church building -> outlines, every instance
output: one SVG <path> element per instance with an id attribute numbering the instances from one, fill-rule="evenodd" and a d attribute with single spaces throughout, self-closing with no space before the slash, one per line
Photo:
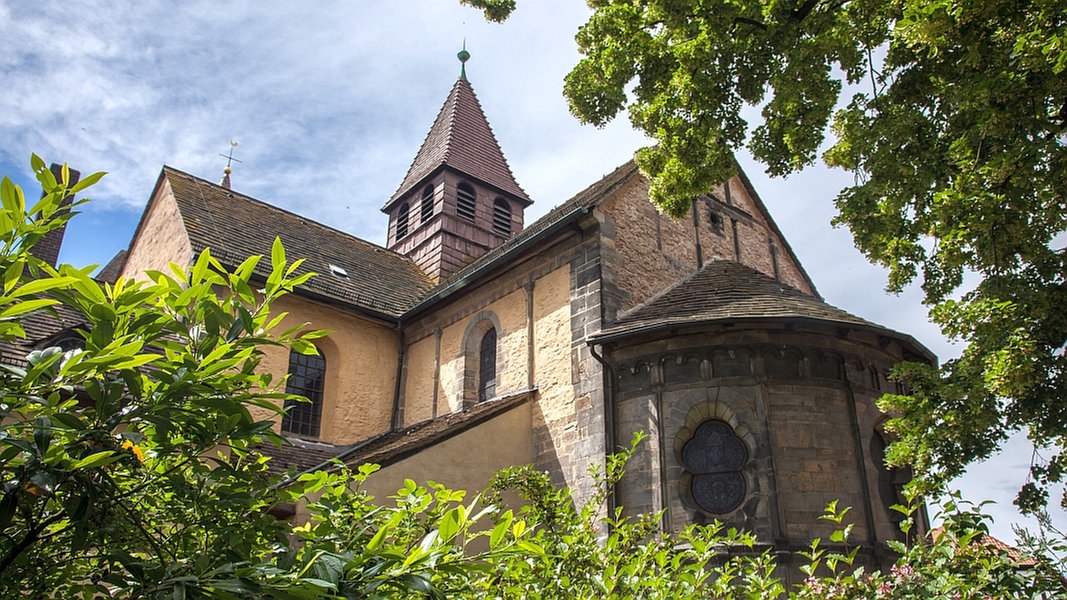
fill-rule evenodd
<path id="1" fill-rule="evenodd" d="M 628 511 L 661 511 L 664 531 L 713 520 L 753 531 L 768 548 L 796 551 L 830 531 L 818 518 L 832 499 L 852 508 L 853 539 L 868 560 L 882 561 L 886 540 L 898 537 L 893 511 L 904 476 L 883 467 L 884 433 L 876 399 L 895 388 L 885 373 L 900 360 L 935 360 L 915 339 L 826 304 L 743 172 L 699 199 L 685 219 L 662 217 L 648 199 L 648 180 L 629 162 L 528 224 L 523 213 L 533 202 L 516 180 L 465 73 L 456 81 L 399 186 L 380 208 L 388 217 L 387 246 L 381 247 L 259 200 L 168 166 L 162 170 L 119 272 L 132 279 L 172 262 L 189 266 L 204 249 L 232 267 L 254 254 L 269 255 L 272 241 L 280 236 L 290 258 L 306 258 L 302 269 L 319 274 L 274 307 L 289 314 L 286 323 L 330 330 L 313 357 L 269 347 L 263 367 L 288 379 L 288 391 L 309 397 L 311 403 L 293 403 L 277 426 L 293 445 L 269 451 L 277 471 L 301 472 L 336 457 L 352 464 L 375 462 L 383 466 L 364 486 L 378 497 L 388 496 L 407 478 L 477 491 L 499 467 L 532 463 L 582 500 L 592 493 L 589 465 L 600 465 L 639 431 L 648 433 L 610 500 Z"/>

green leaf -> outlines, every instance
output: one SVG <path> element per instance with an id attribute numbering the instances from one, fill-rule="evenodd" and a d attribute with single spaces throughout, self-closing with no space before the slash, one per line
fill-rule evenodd
<path id="1" fill-rule="evenodd" d="M 89 455 L 73 463 L 71 467 L 73 470 L 95 468 L 114 462 L 122 458 L 122 454 L 109 450 L 104 450 Z"/>

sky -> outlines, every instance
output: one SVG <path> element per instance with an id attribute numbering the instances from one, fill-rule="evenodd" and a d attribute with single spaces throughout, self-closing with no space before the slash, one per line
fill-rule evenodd
<path id="1" fill-rule="evenodd" d="M 563 78 L 580 57 L 572 37 L 589 14 L 582 0 L 519 0 L 517 12 L 504 24 L 486 24 L 480 12 L 451 0 L 323 1 L 311 3 L 270 0 L 151 2 L 127 0 L 0 0 L 0 170 L 35 195 L 28 157 L 35 152 L 48 162 L 65 162 L 84 173 L 107 170 L 108 175 L 88 193 L 91 201 L 69 225 L 60 260 L 77 265 L 102 264 L 128 245 L 163 164 L 218 182 L 234 141 L 233 189 L 382 245 L 388 220 L 379 210 L 400 183 L 460 70 L 456 54 L 465 44 L 471 56 L 466 72 L 516 177 L 535 203 L 525 214 L 528 224 L 622 164 L 649 141 L 631 129 L 624 115 L 602 129 L 582 125 L 570 115 L 561 91 Z M 832 228 L 833 199 L 852 177 L 817 165 L 786 179 L 772 179 L 743 152 L 738 160 L 827 303 L 911 335 L 945 360 L 960 352 L 927 319 L 916 288 L 896 296 L 885 293 L 886 275 L 856 252 L 848 231 Z M 1017 514 L 1010 501 L 1024 480 L 1032 452 L 1023 436 L 1016 436 L 999 456 L 973 468 L 956 484 L 968 499 L 995 501 L 983 509 L 994 517 L 993 535 L 1012 541 L 1011 523 L 1034 525 Z"/>

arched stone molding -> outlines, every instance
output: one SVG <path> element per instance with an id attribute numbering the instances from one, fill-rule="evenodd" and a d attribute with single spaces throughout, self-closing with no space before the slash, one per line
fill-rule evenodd
<path id="1" fill-rule="evenodd" d="M 481 347 L 483 339 L 490 330 L 495 330 L 497 339 L 497 345 L 495 365 L 495 371 L 497 378 L 503 370 L 502 366 L 505 362 L 502 354 L 500 342 L 504 335 L 498 316 L 491 311 L 483 310 L 473 316 L 464 331 L 462 346 L 464 371 L 463 376 L 462 404 L 465 409 L 478 403 L 479 372 L 481 353 Z"/>
<path id="2" fill-rule="evenodd" d="M 684 423 L 673 435 L 674 462 L 681 467 L 681 473 L 677 480 L 677 493 L 685 509 L 692 512 L 727 521 L 737 521 L 746 520 L 734 518 L 739 513 L 744 513 L 750 500 L 756 494 L 757 489 L 753 466 L 758 450 L 755 432 L 738 418 L 737 413 L 728 405 L 717 400 L 707 400 L 691 406 L 684 419 Z M 746 452 L 744 462 L 737 471 L 744 480 L 744 492 L 733 507 L 726 513 L 707 513 L 692 495 L 692 487 L 694 474 L 690 472 L 683 454 L 687 444 L 693 440 L 700 427 L 709 423 L 723 423 L 728 426 L 732 433 L 744 446 Z"/>

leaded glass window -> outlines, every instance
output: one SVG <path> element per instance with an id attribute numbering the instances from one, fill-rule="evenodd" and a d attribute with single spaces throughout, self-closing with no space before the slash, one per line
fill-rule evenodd
<path id="1" fill-rule="evenodd" d="M 717 419 L 710 419 L 699 425 L 691 438 L 684 446 L 682 452 L 683 465 L 691 475 L 691 496 L 700 508 L 711 514 L 722 514 L 731 512 L 740 506 L 747 492 L 745 479 L 741 471 L 748 460 L 748 449 L 744 441 L 739 438 L 727 422 Z"/>
<path id="2" fill-rule="evenodd" d="M 479 355 L 478 390 L 478 402 L 484 402 L 496 395 L 496 371 L 497 333 L 495 328 L 490 328 L 484 335 L 481 341 Z"/>
<path id="3" fill-rule="evenodd" d="M 285 403 L 286 412 L 283 418 L 281 428 L 283 432 L 312 437 L 319 437 L 322 410 L 324 379 L 327 364 L 321 355 L 306 355 L 290 351 L 289 374 L 285 392 L 306 397 L 311 402 L 301 402 L 289 399 Z"/>

